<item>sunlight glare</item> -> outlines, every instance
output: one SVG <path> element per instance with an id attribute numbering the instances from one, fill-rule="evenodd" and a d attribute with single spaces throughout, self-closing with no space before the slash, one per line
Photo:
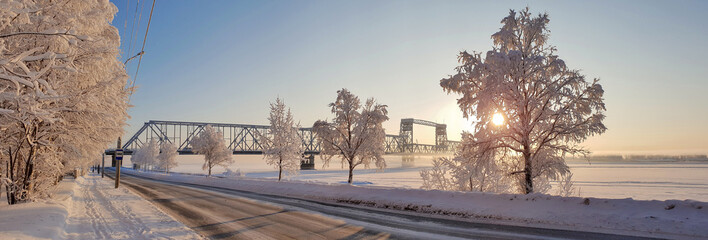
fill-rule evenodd
<path id="1" fill-rule="evenodd" d="M 495 125 L 499 126 L 503 124 L 504 124 L 504 116 L 500 113 L 495 113 L 492 118 L 492 123 Z"/>

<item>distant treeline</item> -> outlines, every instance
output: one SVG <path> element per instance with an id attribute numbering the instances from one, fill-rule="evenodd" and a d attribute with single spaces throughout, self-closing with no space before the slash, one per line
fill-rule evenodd
<path id="1" fill-rule="evenodd" d="M 570 161 L 576 160 L 575 161 L 605 162 L 703 162 L 708 163 L 708 155 L 593 155 L 585 157 L 571 157 L 565 158 Z"/>

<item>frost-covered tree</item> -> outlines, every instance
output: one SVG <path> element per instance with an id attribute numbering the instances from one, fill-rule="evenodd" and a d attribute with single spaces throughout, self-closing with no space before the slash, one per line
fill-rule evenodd
<path id="1" fill-rule="evenodd" d="M 302 141 L 297 132 L 297 127 L 294 122 L 293 116 L 290 109 L 286 109 L 284 102 L 278 97 L 275 103 L 270 103 L 270 114 L 268 118 L 270 125 L 267 135 L 262 136 L 261 140 L 264 145 L 264 157 L 268 165 L 272 165 L 279 170 L 278 180 L 280 181 L 284 170 L 289 176 L 298 173 L 303 153 Z"/>
<path id="2" fill-rule="evenodd" d="M 461 191 L 488 192 L 494 192 L 501 193 L 514 191 L 510 187 L 513 177 L 508 174 L 508 164 L 503 164 L 503 159 L 507 159 L 506 156 L 498 155 L 496 151 L 480 151 L 479 148 L 486 148 L 483 144 L 474 146 L 464 144 L 462 149 L 458 149 L 455 157 L 451 158 L 439 158 L 433 160 L 433 168 L 420 171 L 424 183 L 420 188 L 427 189 L 435 189 Z M 464 132 L 462 135 L 462 143 L 475 141 L 470 133 Z"/>
<path id="3" fill-rule="evenodd" d="M 160 153 L 160 145 L 158 141 L 154 139 L 151 139 L 139 149 L 137 151 L 131 158 L 131 160 L 134 164 L 138 164 L 142 169 L 148 170 L 150 166 L 155 166 L 157 163 L 157 158 Z"/>
<path id="4" fill-rule="evenodd" d="M 453 183 L 453 181 L 451 178 L 451 169 L 448 165 L 449 158 L 436 158 L 432 160 L 433 167 L 429 169 L 422 170 L 420 174 L 423 179 L 423 185 L 420 187 L 423 189 L 435 189 L 448 191 L 457 190 Z"/>
<path id="5" fill-rule="evenodd" d="M 482 57 L 481 53 L 460 52 L 459 59 L 461 65 L 456 68 L 457 74 L 440 80 L 440 85 L 445 91 L 462 95 L 457 102 L 466 118 L 476 118 L 474 134 L 463 138 L 460 157 L 470 162 L 483 161 L 492 157 L 497 165 L 505 168 L 505 174 L 514 176 L 519 191 L 527 194 L 542 190 L 535 186 L 570 173 L 563 157 L 569 154 L 587 154 L 588 151 L 577 145 L 589 136 L 602 133 L 607 129 L 603 124 L 605 106 L 603 99 L 603 90 L 597 79 L 589 81 L 577 70 L 568 68 L 563 60 L 556 55 L 556 48 L 547 44 L 549 33 L 547 26 L 549 19 L 547 14 L 532 15 L 527 8 L 520 12 L 512 11 L 501 22 L 502 28 L 491 36 L 495 46 Z M 498 120 L 502 117 L 507 121 L 492 121 L 496 114 Z"/>
<path id="6" fill-rule="evenodd" d="M 323 167 L 328 166 L 332 157 L 339 156 L 343 167 L 347 164 L 349 170 L 348 183 L 352 184 L 353 176 L 353 171 L 357 166 L 362 164 L 367 168 L 373 162 L 377 168 L 383 169 L 387 166 L 383 156 L 385 149 L 385 134 L 382 123 L 388 119 L 386 105 L 377 104 L 373 98 L 368 99 L 362 107 L 359 98 L 346 89 L 338 90 L 335 102 L 329 104 L 331 111 L 335 116 L 331 123 L 320 119 L 314 123 L 313 129 L 322 147 L 320 154 L 324 161 Z"/>
<path id="7" fill-rule="evenodd" d="M 127 115 L 127 102 L 126 75 L 123 64 L 118 60 L 120 39 L 117 30 L 110 25 L 117 8 L 108 1 L 38 1 L 10 0 L 0 2 L 0 152 L 0 164 L 4 166 L 1 180 L 7 190 L 8 202 L 12 204 L 44 196 L 64 172 L 74 168 L 86 168 L 101 150 L 121 134 Z"/>
<path id="8" fill-rule="evenodd" d="M 176 167 L 178 164 L 176 158 L 178 154 L 177 150 L 178 148 L 174 144 L 164 141 L 160 145 L 160 152 L 157 158 L 158 160 L 157 165 L 160 169 L 164 169 L 167 174 L 170 169 Z"/>
<path id="9" fill-rule="evenodd" d="M 217 131 L 209 125 L 207 125 L 202 132 L 201 132 L 190 141 L 193 151 L 198 154 L 203 154 L 205 157 L 203 166 L 203 170 L 208 170 L 208 176 L 211 176 L 212 170 L 213 167 L 218 165 L 223 167 L 227 167 L 233 163 L 232 152 L 226 145 L 222 133 Z"/>
<path id="10" fill-rule="evenodd" d="M 492 158 L 467 158 L 458 156 L 451 158 L 441 158 L 433 159 L 433 168 L 423 170 L 419 173 L 423 179 L 422 189 L 434 189 L 454 191 L 493 192 L 501 193 L 505 192 L 509 192 L 509 183 L 510 179 L 504 172 L 500 165 Z"/>
<path id="11" fill-rule="evenodd" d="M 573 175 L 572 172 L 561 177 L 560 182 L 559 180 L 556 195 L 560 196 L 567 197 L 571 196 L 577 193 L 579 196 L 579 189 L 576 189 L 576 188 L 572 179 Z"/>
<path id="12" fill-rule="evenodd" d="M 144 166 L 143 161 L 144 163 L 144 158 L 140 148 L 135 150 L 134 151 L 130 156 L 130 161 L 131 159 L 132 164 L 136 165 L 139 167 L 140 167 Z"/>

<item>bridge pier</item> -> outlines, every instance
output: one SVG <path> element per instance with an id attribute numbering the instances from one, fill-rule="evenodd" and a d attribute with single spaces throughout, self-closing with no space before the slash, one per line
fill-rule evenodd
<path id="1" fill-rule="evenodd" d="M 403 155 L 402 156 L 402 168 L 410 168 L 415 167 L 415 158 L 414 154 L 405 154 Z"/>
<path id="2" fill-rule="evenodd" d="M 315 170 L 314 156 L 315 155 L 311 154 L 302 160 L 301 161 L 300 170 Z"/>

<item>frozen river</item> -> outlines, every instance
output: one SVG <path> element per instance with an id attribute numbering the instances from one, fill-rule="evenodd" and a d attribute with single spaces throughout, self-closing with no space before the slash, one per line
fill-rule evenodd
<path id="1" fill-rule="evenodd" d="M 584 197 L 617 198 L 629 198 L 645 200 L 689 199 L 708 202 L 708 164 L 692 163 L 602 163 L 568 162 L 574 175 L 575 185 L 580 188 L 580 195 Z M 401 156 L 393 155 L 385 155 L 388 167 L 385 171 L 378 171 L 374 169 L 364 169 L 362 165 L 354 172 L 354 179 L 357 184 L 363 185 L 408 188 L 419 188 L 422 184 L 422 180 L 419 174 L 420 170 L 430 168 L 433 156 L 423 156 L 415 157 L 413 162 L 404 162 Z M 347 171 L 342 168 L 339 160 L 333 159 L 328 168 L 322 170 L 322 161 L 316 156 L 316 170 L 305 170 L 290 179 L 296 180 L 313 181 L 329 183 L 345 183 L 347 179 Z M 234 155 L 235 163 L 229 167 L 233 171 L 240 169 L 247 177 L 262 178 L 277 178 L 277 173 L 272 166 L 266 165 L 261 155 Z M 201 168 L 203 161 L 203 156 L 197 155 L 183 155 L 178 158 L 179 165 L 173 172 L 196 173 L 206 173 Z M 214 173 L 222 173 L 226 169 L 219 167 L 214 169 Z M 130 166 L 129 159 L 123 166 Z"/>

